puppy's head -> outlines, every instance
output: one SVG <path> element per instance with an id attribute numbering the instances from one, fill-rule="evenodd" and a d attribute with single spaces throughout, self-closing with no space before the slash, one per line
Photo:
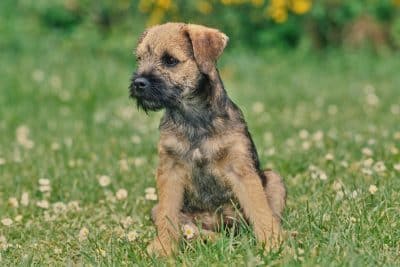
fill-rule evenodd
<path id="1" fill-rule="evenodd" d="M 159 110 L 165 108 L 178 108 L 183 105 L 186 100 L 196 94 L 205 94 L 209 92 L 197 92 L 203 88 L 204 81 L 216 76 L 216 69 L 215 64 L 217 60 L 222 53 L 229 38 L 218 30 L 198 25 L 178 23 L 168 23 L 162 25 L 154 26 L 143 33 L 139 39 L 136 50 L 136 54 L 138 67 L 132 78 L 130 89 L 130 95 L 137 100 L 138 105 L 145 110 Z"/>

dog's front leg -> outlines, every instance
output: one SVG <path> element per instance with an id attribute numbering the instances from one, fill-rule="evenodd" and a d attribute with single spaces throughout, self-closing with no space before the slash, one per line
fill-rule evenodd
<path id="1" fill-rule="evenodd" d="M 166 159 L 160 158 L 160 164 L 157 170 L 157 188 L 159 195 L 159 200 L 155 222 L 157 229 L 157 236 L 150 244 L 146 250 L 151 254 L 155 254 L 161 256 L 166 256 L 171 254 L 176 247 L 179 236 L 179 213 L 181 209 L 183 201 L 183 193 L 184 189 L 183 182 L 185 175 L 184 168 L 176 164 L 173 164 Z"/>
<path id="2" fill-rule="evenodd" d="M 273 215 L 273 212 L 268 202 L 259 176 L 250 164 L 245 164 L 249 161 L 241 160 L 237 160 L 224 168 L 225 175 L 224 176 L 230 184 L 233 192 L 243 210 L 245 216 L 253 226 L 255 235 L 258 241 L 263 243 L 267 249 L 278 246 L 280 241 L 280 235 L 281 233 L 279 220 Z"/>

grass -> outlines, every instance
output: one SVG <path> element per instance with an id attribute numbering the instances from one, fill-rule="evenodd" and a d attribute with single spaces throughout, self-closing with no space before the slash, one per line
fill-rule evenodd
<path id="1" fill-rule="evenodd" d="M 136 109 L 127 92 L 129 77 L 135 66 L 131 52 L 139 32 L 125 24 L 106 37 L 84 25 L 69 33 L 47 29 L 26 9 L 18 16 L 11 12 L 0 17 L 0 80 L 0 251 L 0 265 L 135 265 L 233 266 L 238 265 L 333 266 L 400 265 L 400 169 L 400 126 L 399 122 L 400 96 L 400 62 L 395 55 L 373 55 L 367 52 L 331 51 L 320 55 L 300 51 L 290 52 L 227 50 L 219 65 L 228 92 L 244 112 L 264 166 L 272 167 L 283 175 L 289 192 L 283 225 L 285 231 L 291 233 L 279 251 L 265 253 L 256 245 L 251 230 L 244 225 L 236 236 L 227 231 L 211 243 L 191 242 L 182 244 L 180 252 L 174 259 L 162 260 L 150 257 L 145 252 L 146 245 L 155 235 L 155 229 L 148 216 L 155 201 L 145 199 L 145 188 L 155 186 L 154 173 L 157 163 L 156 146 L 160 114 L 146 115 Z M 50 180 L 51 193 L 46 193 L 39 185 L 40 177 Z M 103 174 L 110 178 L 111 184 L 102 188 L 98 180 Z M 127 189 L 128 197 L 119 201 L 115 195 L 119 189 Z M 25 207 L 20 199 L 24 192 L 29 194 L 29 202 Z M 44 199 L 51 205 L 46 209 L 37 206 L 37 202 Z M 127 233 L 138 234 L 134 241 L 128 241 Z M 87 240 L 80 233 L 83 227 L 88 230 Z M 378 190 L 373 194 L 368 190 L 374 184 Z M 6 226 L 7 218 L 12 219 L 12 225 Z"/>

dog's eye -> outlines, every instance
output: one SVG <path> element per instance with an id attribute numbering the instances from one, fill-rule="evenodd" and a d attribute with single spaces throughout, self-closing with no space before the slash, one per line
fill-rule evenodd
<path id="1" fill-rule="evenodd" d="M 179 62 L 179 60 L 167 54 L 165 54 L 162 58 L 162 60 L 163 64 L 167 66 L 168 67 L 172 67 L 176 66 Z"/>

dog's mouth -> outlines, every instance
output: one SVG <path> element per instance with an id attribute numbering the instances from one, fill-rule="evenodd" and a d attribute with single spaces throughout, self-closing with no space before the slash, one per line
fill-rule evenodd
<path id="1" fill-rule="evenodd" d="M 148 100 L 143 98 L 136 98 L 137 105 L 138 107 L 143 109 L 145 112 L 150 111 L 158 111 L 164 108 L 164 106 L 160 102 L 152 100 Z"/>
<path id="2" fill-rule="evenodd" d="M 164 82 L 159 78 L 153 75 L 143 76 L 138 76 L 135 72 L 131 79 L 131 83 L 129 87 L 129 93 L 130 97 L 136 100 L 137 106 L 145 111 L 158 111 L 164 108 L 174 105 L 174 103 L 177 99 L 178 96 L 174 94 L 174 90 L 168 90 Z M 145 77 L 149 84 L 145 89 L 139 87 L 133 82 L 139 77 Z"/>

